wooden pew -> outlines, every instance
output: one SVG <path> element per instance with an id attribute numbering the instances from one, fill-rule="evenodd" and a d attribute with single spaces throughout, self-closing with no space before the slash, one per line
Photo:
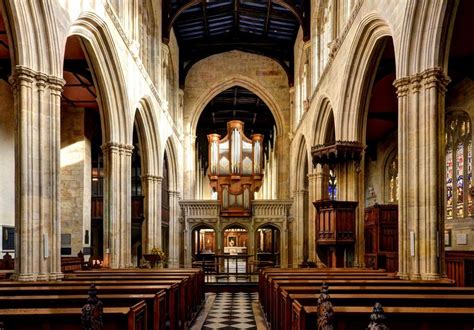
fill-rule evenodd
<path id="1" fill-rule="evenodd" d="M 471 330 L 474 323 L 474 307 L 418 307 L 406 306 L 404 307 L 384 307 L 385 313 L 387 317 L 386 324 L 392 330 L 418 330 L 422 329 L 439 330 L 453 329 L 460 330 Z M 351 306 L 334 306 L 335 324 L 335 329 L 342 329 L 346 330 L 357 329 L 365 329 L 369 321 L 369 316 L 373 307 Z M 303 306 L 297 300 L 293 304 L 293 316 L 291 329 L 298 330 L 314 329 L 317 322 L 317 306 Z"/>
<path id="2" fill-rule="evenodd" d="M 397 287 L 405 286 L 407 294 L 412 294 L 417 290 L 431 287 L 435 283 L 424 281 L 406 281 L 397 279 L 394 274 L 377 271 L 369 271 L 359 270 L 355 272 L 351 269 L 339 270 L 298 270 L 294 272 L 290 270 L 265 270 L 260 273 L 259 279 L 260 283 L 260 298 L 264 312 L 273 329 L 289 329 L 291 325 L 291 316 L 293 301 L 300 303 L 299 299 L 307 298 L 315 305 L 320 292 L 314 291 L 313 295 L 303 296 L 309 290 L 318 290 L 322 282 L 329 281 L 332 288 L 338 287 L 337 293 L 348 293 L 346 298 L 354 294 L 355 286 L 359 288 L 370 288 L 369 292 L 378 295 L 396 291 Z M 460 306 L 468 303 L 474 298 L 466 296 L 469 292 L 462 292 L 463 298 L 455 296 L 449 289 L 453 285 L 452 281 L 441 280 L 436 283 L 437 287 L 448 289 L 442 293 L 451 295 L 451 301 Z M 283 287 L 291 286 L 301 296 L 290 295 Z M 427 289 L 422 293 L 431 294 L 434 290 Z M 304 307 L 307 302 L 302 301 Z M 416 295 L 411 297 L 416 300 Z M 373 302 L 364 307 L 369 307 Z"/>
<path id="3" fill-rule="evenodd" d="M 188 268 L 170 269 L 166 268 L 164 269 L 155 269 L 137 270 L 133 269 L 115 270 L 103 269 L 105 270 L 78 271 L 66 276 L 66 280 L 74 279 L 79 277 L 83 279 L 90 278 L 106 277 L 110 278 L 114 276 L 122 277 L 125 276 L 134 276 L 144 278 L 149 276 L 153 277 L 166 276 L 187 276 L 189 277 L 195 292 L 192 295 L 193 301 L 194 299 L 199 307 L 205 300 L 204 281 L 204 273 L 199 269 Z M 200 298 L 200 303 L 196 301 Z"/>
<path id="4" fill-rule="evenodd" d="M 55 308 L 35 308 L 13 309 L 0 309 L 0 319 L 4 324 L 7 329 L 38 330 L 48 329 L 51 330 L 82 330 L 81 317 L 81 307 L 66 308 L 59 307 Z M 139 330 L 147 328 L 147 313 L 146 304 L 143 300 L 130 307 L 104 307 L 104 325 L 106 330 L 120 330 L 124 329 L 131 330 Z"/>
<path id="5" fill-rule="evenodd" d="M 166 291 L 166 307 L 168 314 L 170 329 L 181 329 L 186 327 L 186 319 L 182 308 L 178 302 L 179 285 L 176 283 L 169 285 L 115 285 L 97 285 L 97 289 L 100 293 L 100 296 L 132 294 L 136 295 L 141 294 L 149 294 L 158 295 L 158 299 L 161 298 L 161 291 Z M 42 296 L 55 298 L 55 296 L 64 295 L 84 295 L 90 284 L 85 284 L 81 286 L 69 286 L 64 283 L 60 285 L 49 283 L 44 283 L 49 285 L 26 286 L 22 286 L 22 283 L 17 283 L 9 287 L 0 287 L 0 299 L 10 296 L 24 296 L 26 301 L 29 296 Z M 162 304 L 158 308 L 163 309 Z"/>
<path id="6" fill-rule="evenodd" d="M 128 305 L 132 306 L 141 301 L 145 302 L 147 306 L 147 310 L 148 328 L 155 330 L 164 329 L 166 324 L 166 310 L 165 291 L 161 290 L 155 294 L 112 294 L 100 295 L 99 298 L 106 307 L 118 307 Z M 0 310 L 11 309 L 27 309 L 33 306 L 41 306 L 41 308 L 71 308 L 83 306 L 86 300 L 86 295 L 75 295 L 65 294 L 63 295 L 41 295 L 4 296 L 0 297 Z"/>
<path id="7" fill-rule="evenodd" d="M 172 275 L 167 275 L 148 273 L 143 276 L 140 272 L 136 273 L 124 272 L 125 273 L 114 272 L 110 275 L 104 274 L 103 273 L 93 276 L 87 276 L 83 274 L 79 276 L 69 276 L 65 279 L 66 283 L 73 283 L 78 280 L 98 283 L 98 281 L 104 282 L 111 281 L 118 283 L 121 281 L 139 281 L 142 283 L 147 280 L 147 283 L 153 282 L 159 284 L 172 283 L 176 281 L 180 281 L 180 308 L 185 309 L 186 318 L 190 319 L 198 312 L 202 302 L 203 289 L 204 285 L 196 281 L 192 277 L 189 281 L 189 276 L 180 274 Z"/>

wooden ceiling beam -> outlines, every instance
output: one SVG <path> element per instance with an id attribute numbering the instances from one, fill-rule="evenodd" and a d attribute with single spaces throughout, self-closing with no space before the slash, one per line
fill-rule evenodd
<path id="1" fill-rule="evenodd" d="M 272 8 L 272 2 L 273 1 L 269 0 L 267 2 L 267 11 L 265 20 L 264 31 L 264 36 L 268 36 L 268 31 L 270 19 L 270 16 Z"/>
<path id="2" fill-rule="evenodd" d="M 163 20 L 165 27 L 162 32 L 163 36 L 162 37 L 164 43 L 167 44 L 169 43 L 169 38 L 174 24 L 181 14 L 188 9 L 195 5 L 199 4 L 202 0 L 190 0 L 185 2 L 180 6 L 176 10 L 174 13 L 168 12 L 168 8 L 166 11 L 164 10 L 166 6 L 170 0 L 163 0 L 163 13 L 168 15 L 163 15 Z"/>
<path id="3" fill-rule="evenodd" d="M 203 22 L 205 31 L 205 35 L 208 36 L 209 36 L 209 26 L 208 22 L 206 0 L 202 0 L 201 2 L 203 17 Z"/>
<path id="4" fill-rule="evenodd" d="M 234 0 L 234 13 L 233 11 L 234 17 L 234 35 L 239 35 L 239 1 L 241 0 Z"/>
<path id="5" fill-rule="evenodd" d="M 299 24 L 302 28 L 305 41 L 309 40 L 309 30 L 307 20 L 310 18 L 307 16 L 310 16 L 310 12 L 304 14 L 303 16 L 303 12 L 296 6 L 296 4 L 294 0 L 271 0 L 275 3 L 285 8 L 295 17 Z"/>

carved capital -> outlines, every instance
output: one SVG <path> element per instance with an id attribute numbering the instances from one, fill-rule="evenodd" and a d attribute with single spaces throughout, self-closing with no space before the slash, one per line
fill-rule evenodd
<path id="1" fill-rule="evenodd" d="M 133 145 L 114 142 L 107 142 L 101 146 L 101 148 L 104 153 L 107 152 L 112 152 L 123 153 L 129 155 L 131 155 L 133 151 L 134 147 Z"/>
<path id="2" fill-rule="evenodd" d="M 422 75 L 420 74 L 415 74 L 410 77 L 411 91 L 412 89 L 413 93 L 419 93 L 420 90 L 422 86 L 421 82 L 422 80 Z"/>
<path id="3" fill-rule="evenodd" d="M 446 86 L 448 85 L 451 80 L 450 79 L 444 72 L 441 68 L 437 67 L 433 68 L 431 68 L 424 71 L 422 73 L 424 85 L 426 89 L 433 88 L 439 88 L 439 91 L 443 93 L 447 90 Z"/>
<path id="4" fill-rule="evenodd" d="M 401 98 L 407 95 L 409 88 L 410 80 L 408 77 L 405 77 L 395 80 L 393 84 L 396 89 L 396 91 L 398 98 Z"/>

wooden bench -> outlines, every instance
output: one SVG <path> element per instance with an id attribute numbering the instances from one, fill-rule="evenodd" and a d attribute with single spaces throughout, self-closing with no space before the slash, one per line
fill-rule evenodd
<path id="1" fill-rule="evenodd" d="M 0 309 L 0 319 L 3 323 L 6 329 L 39 330 L 47 329 L 52 330 L 82 330 L 81 317 L 81 307 L 66 308 L 58 307 L 56 308 L 34 308 L 12 309 Z M 147 311 L 145 301 L 141 301 L 129 307 L 104 307 L 104 329 L 109 330 L 119 330 L 123 329 L 132 330 L 139 330 L 147 328 Z"/>
<path id="2" fill-rule="evenodd" d="M 437 330 L 456 329 L 471 330 L 474 323 L 474 307 L 421 307 L 404 306 L 400 307 L 384 307 L 385 313 L 387 317 L 386 325 L 392 330 L 418 330 L 422 329 Z M 351 306 L 334 306 L 335 325 L 334 329 L 366 329 L 369 322 L 369 317 L 373 307 Z M 317 324 L 317 306 L 302 306 L 297 300 L 293 304 L 293 316 L 291 329 L 298 330 L 314 329 Z"/>
<path id="3" fill-rule="evenodd" d="M 133 305 L 141 301 L 146 302 L 147 310 L 148 328 L 155 330 L 164 329 L 166 324 L 166 308 L 165 291 L 161 290 L 155 294 L 112 294 L 100 295 L 99 298 L 106 307 L 118 307 L 126 305 Z M 40 295 L 4 296 L 0 297 L 0 310 L 9 309 L 26 309 L 32 306 L 41 306 L 41 308 L 67 308 L 82 307 L 85 303 L 87 295 L 77 295 L 65 294 L 63 295 Z"/>
<path id="4" fill-rule="evenodd" d="M 273 329 L 304 329 L 308 326 L 315 329 L 317 316 L 315 312 L 322 283 L 328 281 L 330 286 L 331 298 L 335 309 L 339 306 L 340 313 L 345 313 L 337 325 L 336 329 L 353 329 L 367 328 L 371 307 L 377 301 L 388 307 L 387 311 L 397 310 L 397 324 L 401 324 L 410 318 L 409 310 L 420 309 L 424 314 L 428 314 L 430 309 L 437 312 L 444 313 L 457 326 L 463 326 L 469 322 L 457 322 L 462 316 L 474 311 L 474 289 L 465 290 L 453 287 L 453 281 L 443 280 L 437 282 L 400 280 L 390 273 L 367 271 L 354 272 L 350 270 L 340 271 L 325 271 L 310 269 L 306 271 L 297 270 L 294 272 L 286 270 L 265 270 L 260 273 L 260 300 L 268 321 Z M 361 322 L 355 328 L 350 321 L 351 312 L 356 310 L 367 312 L 366 316 L 359 312 Z M 433 325 L 437 322 L 427 322 Z"/>
<path id="5" fill-rule="evenodd" d="M 161 291 L 166 291 L 165 302 L 169 323 L 171 329 L 177 329 L 184 328 L 187 323 L 185 312 L 182 305 L 179 304 L 178 299 L 179 286 L 177 283 L 169 285 L 127 285 L 125 283 L 121 285 L 97 285 L 97 289 L 101 296 L 116 295 L 122 295 L 126 294 L 131 295 L 148 294 L 157 295 L 161 299 Z M 10 296 L 24 296 L 26 302 L 29 296 L 41 296 L 50 297 L 54 300 L 56 296 L 63 295 L 84 295 L 84 299 L 89 285 L 76 286 L 58 285 L 46 283 L 50 285 L 26 286 L 22 286 L 20 282 L 16 286 L 4 287 L 0 287 L 0 299 Z M 163 307 L 159 305 L 159 310 Z"/>

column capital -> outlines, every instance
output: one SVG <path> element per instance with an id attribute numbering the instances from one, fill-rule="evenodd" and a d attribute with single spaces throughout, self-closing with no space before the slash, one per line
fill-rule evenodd
<path id="1" fill-rule="evenodd" d="M 396 93 L 399 98 L 406 96 L 410 89 L 413 93 L 418 93 L 423 86 L 426 89 L 438 87 L 442 93 L 446 91 L 446 86 L 450 83 L 450 78 L 446 74 L 442 68 L 438 67 L 434 67 L 425 70 L 419 73 L 412 74 L 412 75 L 400 78 L 394 81 L 393 85 L 397 89 Z"/>
<path id="2" fill-rule="evenodd" d="M 155 182 L 162 183 L 164 177 L 152 174 L 145 174 L 140 177 L 144 180 L 147 180 Z"/>
<path id="3" fill-rule="evenodd" d="M 63 85 L 64 87 L 65 81 L 63 78 L 47 74 L 47 73 L 40 72 L 25 66 L 18 65 L 13 68 L 11 76 L 9 77 L 9 81 L 13 86 L 14 89 L 19 82 L 23 81 L 31 83 L 36 81 L 37 84 L 41 87 L 47 86 L 52 89 L 58 88 L 62 90 Z"/>
<path id="4" fill-rule="evenodd" d="M 444 92 L 447 90 L 446 87 L 449 83 L 451 80 L 444 71 L 444 70 L 438 67 L 434 67 L 436 68 L 431 68 L 426 70 L 421 73 L 423 78 L 423 82 L 426 89 L 430 88 L 437 87 L 441 90 L 440 91 Z"/>
<path id="5" fill-rule="evenodd" d="M 130 144 L 126 144 L 115 142 L 107 142 L 102 145 L 101 148 L 103 152 L 107 152 L 107 151 L 123 153 L 131 155 L 133 151 L 134 147 L 134 146 Z"/>
<path id="6" fill-rule="evenodd" d="M 393 83 L 394 87 L 396 88 L 396 92 L 399 99 L 400 98 L 406 96 L 408 92 L 409 88 L 410 81 L 409 77 L 405 77 L 397 79 Z"/>
<path id="7" fill-rule="evenodd" d="M 168 192 L 170 196 L 173 196 L 179 198 L 180 196 L 180 192 L 178 191 L 169 190 Z"/>

